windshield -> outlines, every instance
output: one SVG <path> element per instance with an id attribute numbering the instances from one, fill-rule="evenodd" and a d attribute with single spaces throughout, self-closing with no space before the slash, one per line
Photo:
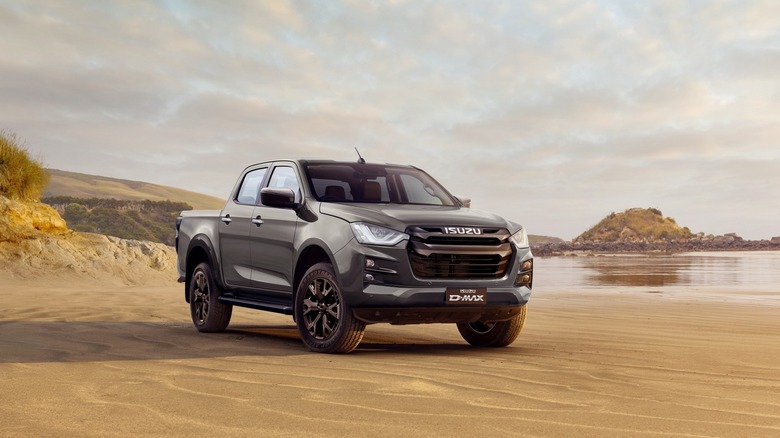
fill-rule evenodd
<path id="1" fill-rule="evenodd" d="M 418 169 L 407 167 L 352 163 L 313 163 L 306 166 L 308 177 L 314 194 L 319 201 L 328 202 L 389 203 L 455 206 L 457 203 L 449 193 L 431 177 Z"/>

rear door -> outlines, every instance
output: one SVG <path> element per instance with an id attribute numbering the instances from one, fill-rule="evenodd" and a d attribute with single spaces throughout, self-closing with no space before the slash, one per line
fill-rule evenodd
<path id="1" fill-rule="evenodd" d="M 235 287 L 250 287 L 252 266 L 250 246 L 251 232 L 253 227 L 252 220 L 254 211 L 259 200 L 259 191 L 265 181 L 268 171 L 268 165 L 256 169 L 252 169 L 246 172 L 240 184 L 225 208 L 222 212 L 219 225 L 219 232 L 223 277 L 228 286 Z"/>
<path id="2" fill-rule="evenodd" d="M 293 258 L 295 233 L 299 219 L 295 210 L 284 208 L 277 208 L 265 206 L 260 203 L 255 209 L 251 231 L 250 248 L 252 264 L 251 285 L 255 288 L 261 289 L 279 296 L 289 296 L 292 292 Z M 298 171 L 293 163 L 284 162 L 275 164 L 268 179 L 267 187 L 276 188 L 290 188 L 296 195 L 296 201 L 301 202 L 301 179 Z"/>

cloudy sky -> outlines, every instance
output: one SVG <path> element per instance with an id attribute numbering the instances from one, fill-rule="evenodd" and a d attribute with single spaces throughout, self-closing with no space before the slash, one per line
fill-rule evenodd
<path id="1" fill-rule="evenodd" d="M 369 161 L 420 165 L 456 194 L 472 197 L 476 208 L 493 211 L 524 224 L 531 233 L 572 239 L 610 213 L 633 207 L 655 207 L 695 231 L 719 234 L 734 232 L 751 240 L 780 236 L 780 1 L 496 1 L 492 2 L 370 1 L 51 1 L 0 0 L 0 128 L 17 133 L 52 168 L 165 184 L 224 197 L 245 165 L 274 158 L 303 157 L 354 160 L 356 146 Z"/>

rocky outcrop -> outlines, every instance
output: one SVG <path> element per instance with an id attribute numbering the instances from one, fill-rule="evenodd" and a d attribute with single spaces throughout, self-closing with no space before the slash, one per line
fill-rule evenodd
<path id="1" fill-rule="evenodd" d="M 16 201 L 0 196 L 0 242 L 18 241 L 42 235 L 63 234 L 68 232 L 66 223 L 54 209 L 48 205 L 39 202 L 27 203 Z"/>
<path id="2" fill-rule="evenodd" d="M 653 208 L 632 208 L 620 213 L 612 213 L 576 238 L 574 242 L 586 243 L 660 243 L 690 238 L 694 236 L 687 227 L 680 227 L 673 218 L 663 216 L 660 210 Z"/>
<path id="3" fill-rule="evenodd" d="M 44 204 L 17 202 L 0 196 L 0 271 L 11 276 L 25 279 L 40 278 L 69 278 L 73 277 L 93 279 L 103 284 L 150 284 L 176 280 L 176 254 L 174 248 L 158 243 L 127 240 L 98 234 L 73 232 L 68 230 L 65 222 L 54 209 Z"/>

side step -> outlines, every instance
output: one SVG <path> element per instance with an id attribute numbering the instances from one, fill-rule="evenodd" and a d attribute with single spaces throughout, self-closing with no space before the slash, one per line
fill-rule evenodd
<path id="1" fill-rule="evenodd" d="M 221 303 L 260 310 L 267 311 L 289 315 L 293 315 L 293 308 L 289 303 L 277 301 L 264 301 L 252 300 L 227 296 L 220 296 L 219 300 Z"/>

